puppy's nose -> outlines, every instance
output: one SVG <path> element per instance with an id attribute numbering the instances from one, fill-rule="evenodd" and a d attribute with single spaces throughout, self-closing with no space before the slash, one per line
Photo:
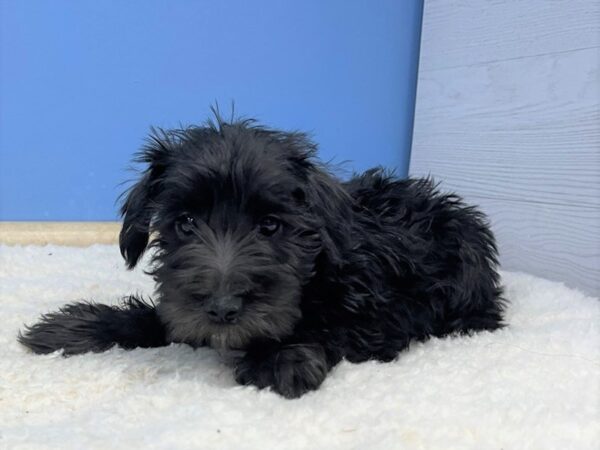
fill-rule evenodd
<path id="1" fill-rule="evenodd" d="M 206 312 L 211 321 L 218 323 L 236 323 L 242 308 L 242 298 L 235 296 L 225 296 L 223 297 L 213 297 L 206 302 L 205 307 Z"/>

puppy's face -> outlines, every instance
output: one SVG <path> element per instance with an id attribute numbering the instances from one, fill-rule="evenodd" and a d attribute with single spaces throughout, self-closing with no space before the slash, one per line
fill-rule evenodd
<path id="1" fill-rule="evenodd" d="M 299 135 L 282 134 L 238 124 L 195 129 L 165 135 L 143 154 L 151 165 L 143 178 L 131 191 L 123 209 L 125 219 L 121 239 L 122 250 L 130 265 L 134 265 L 143 250 L 137 247 L 150 231 L 155 233 L 154 275 L 160 295 L 159 312 L 173 340 L 196 345 L 206 344 L 223 348 L 242 348 L 255 338 L 279 339 L 292 333 L 295 325 L 301 317 L 300 302 L 302 288 L 312 277 L 316 257 L 323 251 L 326 225 L 309 200 L 320 184 L 311 173 L 315 168 L 308 160 L 312 146 Z M 130 214 L 133 222 L 127 222 Z"/>
<path id="2" fill-rule="evenodd" d="M 197 344 L 205 343 L 218 347 L 242 347 L 252 338 L 261 336 L 277 338 L 291 333 L 300 316 L 299 301 L 302 286 L 310 277 L 316 252 L 320 247 L 319 236 L 303 202 L 303 196 L 299 183 L 287 169 L 284 162 L 264 143 L 242 144 L 236 150 L 230 147 L 208 150 L 199 155 L 184 155 L 175 159 L 167 170 L 162 194 L 157 197 L 157 212 L 154 226 L 159 235 L 155 276 L 161 293 L 160 314 L 170 330 L 172 339 Z"/>

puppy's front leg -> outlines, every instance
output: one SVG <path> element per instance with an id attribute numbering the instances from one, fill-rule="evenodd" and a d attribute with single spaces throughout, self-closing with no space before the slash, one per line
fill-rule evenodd
<path id="1" fill-rule="evenodd" d="M 333 365 L 331 359 L 327 357 L 324 347 L 318 343 L 262 343 L 251 346 L 245 355 L 235 368 L 236 382 L 245 385 L 256 385 L 259 389 L 270 388 L 286 398 L 298 398 L 308 391 L 317 389 L 324 380 Z"/>
<path id="2" fill-rule="evenodd" d="M 165 330 L 156 313 L 155 306 L 132 296 L 125 299 L 121 306 L 112 306 L 87 302 L 72 303 L 64 306 L 59 311 L 43 315 L 40 321 L 31 326 L 25 328 L 24 333 L 19 333 L 18 341 L 37 353 L 49 353 L 62 349 L 65 356 L 89 352 L 101 352 L 115 345 L 128 349 L 139 347 L 156 347 L 166 345 Z"/>

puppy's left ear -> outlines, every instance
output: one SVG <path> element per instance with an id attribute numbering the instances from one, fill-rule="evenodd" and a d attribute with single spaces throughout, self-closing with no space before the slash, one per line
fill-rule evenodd
<path id="1" fill-rule="evenodd" d="M 129 269 L 133 268 L 143 254 L 149 241 L 150 225 L 155 212 L 155 198 L 160 191 L 170 150 L 170 143 L 166 134 L 160 136 L 153 132 L 148 145 L 142 151 L 136 161 L 146 163 L 147 167 L 140 178 L 126 193 L 126 197 L 120 211 L 123 218 L 123 223 L 119 239 L 121 253 Z"/>
<path id="2" fill-rule="evenodd" d="M 327 168 L 316 160 L 317 147 L 307 136 L 301 133 L 288 133 L 280 137 L 280 141 L 285 143 L 291 153 L 290 160 L 293 168 L 293 172 L 302 182 L 302 187 L 293 193 L 295 197 L 308 205 L 321 239 L 321 249 L 331 264 L 338 266 L 343 264 L 342 256 L 343 250 L 348 244 L 347 240 L 351 233 L 347 228 L 351 222 L 353 201 L 340 182 Z"/>
<path id="3" fill-rule="evenodd" d="M 352 200 L 339 181 L 323 167 L 312 165 L 308 170 L 305 196 L 310 209 L 319 224 L 322 249 L 330 262 L 337 266 L 342 264 L 342 251 L 348 244 L 347 240 L 351 233 L 346 229 L 351 221 L 352 209 Z"/>

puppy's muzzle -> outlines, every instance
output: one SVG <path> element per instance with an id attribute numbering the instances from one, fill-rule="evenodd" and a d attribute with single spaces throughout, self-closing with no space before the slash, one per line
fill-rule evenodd
<path id="1" fill-rule="evenodd" d="M 204 306 L 206 312 L 209 319 L 215 323 L 224 324 L 232 324 L 236 322 L 242 310 L 243 302 L 241 298 L 237 296 L 221 296 L 217 297 L 212 297 L 207 300 Z"/>

